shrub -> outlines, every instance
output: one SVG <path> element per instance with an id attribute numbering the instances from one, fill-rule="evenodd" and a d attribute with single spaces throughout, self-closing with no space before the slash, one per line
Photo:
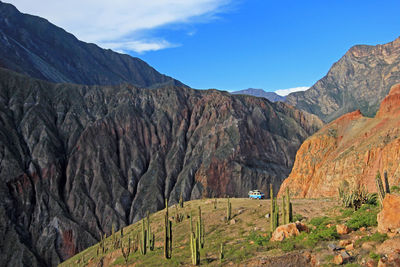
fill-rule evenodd
<path id="1" fill-rule="evenodd" d="M 380 243 L 384 242 L 388 237 L 386 234 L 382 234 L 378 232 L 375 233 L 371 235 L 365 236 L 360 239 L 356 241 L 356 245 L 358 245 L 364 242 L 371 241 L 372 241 Z"/>
<path id="2" fill-rule="evenodd" d="M 356 230 L 362 227 L 376 226 L 377 224 L 377 216 L 378 210 L 376 206 L 372 205 L 365 204 L 358 210 L 353 213 L 350 219 L 346 224 L 349 228 Z"/>

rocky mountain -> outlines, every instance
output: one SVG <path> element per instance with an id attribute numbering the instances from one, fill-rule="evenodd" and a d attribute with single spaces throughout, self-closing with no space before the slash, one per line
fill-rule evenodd
<path id="1" fill-rule="evenodd" d="M 223 196 L 244 197 L 249 190 L 256 188 L 266 190 L 269 182 L 273 184 L 276 190 L 292 168 L 295 154 L 303 140 L 323 125 L 316 116 L 304 113 L 282 102 L 272 103 L 265 99 L 241 95 L 233 96 L 227 92 L 194 90 L 184 86 L 169 85 L 151 90 L 125 84 L 114 86 L 94 86 L 63 84 L 55 84 L 30 78 L 5 69 L 0 69 L 0 233 L 0 261 L 8 266 L 39 266 L 54 265 L 98 241 L 102 232 L 110 233 L 113 224 L 120 228 L 138 220 L 148 211 L 153 212 L 163 207 L 164 197 L 175 203 L 182 193 L 184 200 L 206 197 Z"/>
<path id="2" fill-rule="evenodd" d="M 281 186 L 280 195 L 288 186 L 295 197 L 325 197 L 337 195 L 339 186 L 345 181 L 352 188 L 364 185 L 369 192 L 376 192 L 375 177 L 378 171 L 383 175 L 386 170 L 390 185 L 400 185 L 400 170 L 399 166 L 400 156 L 400 85 L 396 85 L 391 88 L 389 95 L 383 100 L 375 117 L 371 118 L 363 116 L 359 110 L 344 115 L 327 125 L 303 143 L 297 153 L 295 163 L 291 173 Z"/>
<path id="3" fill-rule="evenodd" d="M 231 92 L 231 94 L 238 94 L 249 95 L 259 97 L 263 97 L 273 102 L 282 101 L 282 102 L 285 101 L 285 97 L 279 95 L 274 92 L 267 92 L 262 89 L 259 89 L 250 88 L 246 89 L 237 91 Z"/>
<path id="4" fill-rule="evenodd" d="M 181 84 L 170 77 L 161 74 L 140 59 L 108 50 L 102 49 L 96 45 L 80 41 L 72 35 L 60 28 L 39 17 L 21 13 L 12 5 L 0 1 L 0 66 L 33 77 L 54 82 L 71 83 L 93 85 L 116 85 L 126 82 L 141 87 L 148 87 L 171 83 Z"/>
<path id="5" fill-rule="evenodd" d="M 286 97 L 286 101 L 296 107 L 318 116 L 325 122 L 329 122 L 347 113 L 359 109 L 366 116 L 373 117 L 378 109 L 380 103 L 387 94 L 392 86 L 400 82 L 400 37 L 392 42 L 382 45 L 373 46 L 363 45 L 357 45 L 353 47 L 337 62 L 333 65 L 325 77 L 320 80 L 307 91 L 291 93 Z"/>

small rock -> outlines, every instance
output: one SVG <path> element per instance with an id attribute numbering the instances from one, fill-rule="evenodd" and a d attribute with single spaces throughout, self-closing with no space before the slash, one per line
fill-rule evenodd
<path id="1" fill-rule="evenodd" d="M 348 252 L 344 251 L 343 250 L 340 254 L 345 262 L 351 258 L 351 257 Z"/>
<path id="2" fill-rule="evenodd" d="M 343 264 L 344 261 L 342 256 L 339 254 L 337 255 L 335 255 L 333 259 L 333 263 L 337 265 L 339 265 Z"/>
<path id="3" fill-rule="evenodd" d="M 236 224 L 236 220 L 235 219 L 232 219 L 230 220 L 230 224 L 233 224 L 231 225 Z"/>
<path id="4" fill-rule="evenodd" d="M 336 225 L 336 230 L 339 235 L 344 235 L 349 233 L 350 231 L 350 230 L 346 225 L 340 224 L 341 225 Z"/>
<path id="5" fill-rule="evenodd" d="M 243 209 L 239 209 L 238 212 L 239 215 L 243 213 L 245 210 Z"/>
<path id="6" fill-rule="evenodd" d="M 361 245 L 361 248 L 365 250 L 370 251 L 374 249 L 376 243 L 371 241 L 370 242 L 366 242 Z"/>
<path id="7" fill-rule="evenodd" d="M 352 243 L 346 246 L 345 247 L 346 250 L 354 250 L 354 244 Z"/>
<path id="8" fill-rule="evenodd" d="M 336 251 L 342 249 L 340 247 L 336 246 L 337 245 L 330 243 L 332 244 L 328 244 L 328 249 L 332 251 Z"/>
<path id="9" fill-rule="evenodd" d="M 254 231 L 258 231 L 260 229 L 258 227 L 254 227 L 253 229 Z"/>
<path id="10" fill-rule="evenodd" d="M 359 231 L 364 232 L 366 231 L 366 227 L 363 227 L 359 228 Z"/>
<path id="11" fill-rule="evenodd" d="M 261 204 L 257 205 L 260 207 L 263 205 Z"/>
<path id="12" fill-rule="evenodd" d="M 375 261 L 371 259 L 367 261 L 365 265 L 367 267 L 375 267 L 376 265 Z"/>
<path id="13" fill-rule="evenodd" d="M 253 242 L 252 240 L 248 243 L 253 244 L 254 244 L 254 240 Z"/>
<path id="14" fill-rule="evenodd" d="M 335 225 L 332 224 L 327 224 L 326 227 L 328 228 L 330 228 Z"/>
<path id="15" fill-rule="evenodd" d="M 265 218 L 270 218 L 270 214 L 268 212 L 265 216 Z"/>
<path id="16" fill-rule="evenodd" d="M 350 240 L 340 240 L 339 242 L 339 246 L 345 247 L 346 246 L 352 243 L 352 241 Z"/>
<path id="17" fill-rule="evenodd" d="M 308 231 L 308 229 L 306 225 L 301 223 L 289 223 L 289 224 L 278 226 L 272 234 L 270 241 L 282 241 L 286 238 L 299 235 L 300 231 Z"/>

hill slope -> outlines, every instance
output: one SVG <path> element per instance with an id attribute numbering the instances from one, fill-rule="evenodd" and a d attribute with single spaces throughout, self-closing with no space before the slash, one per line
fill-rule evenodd
<path id="1" fill-rule="evenodd" d="M 382 174 L 387 170 L 389 185 L 400 185 L 400 170 L 399 166 L 400 154 L 400 84 L 392 87 L 390 93 L 382 102 L 375 118 L 366 118 L 358 111 L 346 114 L 327 125 L 304 142 L 297 153 L 296 160 L 292 172 L 282 185 L 280 191 L 281 195 L 286 187 L 290 187 L 291 191 L 298 197 L 306 197 L 337 196 L 340 184 L 346 180 L 351 188 L 362 184 L 371 192 L 376 192 L 375 179 L 378 170 Z"/>
<path id="2" fill-rule="evenodd" d="M 284 103 L 272 103 L 265 99 L 246 96 L 235 96 L 214 90 L 199 91 L 183 86 L 167 86 L 152 90 L 126 85 L 109 87 L 55 84 L 29 78 L 4 69 L 0 69 L 0 199 L 0 228 L 5 239 L 0 240 L 1 253 L 0 262 L 8 262 L 10 266 L 35 265 L 54 265 L 98 241 L 102 232 L 110 233 L 112 224 L 119 228 L 141 219 L 146 211 L 154 212 L 164 206 L 164 198 L 169 198 L 172 203 L 178 200 L 182 193 L 184 200 L 215 196 L 245 196 L 249 190 L 256 188 L 266 190 L 268 183 L 272 183 L 276 191 L 292 168 L 295 153 L 304 139 L 321 127 L 321 121 L 315 116 L 305 114 Z"/>
<path id="3" fill-rule="evenodd" d="M 303 92 L 297 92 L 289 94 L 286 98 L 286 102 L 291 104 L 296 107 L 318 116 L 325 122 L 329 122 L 347 113 L 359 109 L 365 115 L 369 117 L 373 117 L 378 109 L 380 103 L 388 93 L 390 88 L 395 84 L 400 82 L 400 37 L 392 42 L 382 45 L 373 46 L 361 45 L 357 45 L 353 47 L 337 62 L 333 65 L 325 77 L 320 80 L 309 89 Z"/>
<path id="4" fill-rule="evenodd" d="M 20 13 L 14 6 L 0 1 L 0 66 L 33 77 L 54 82 L 60 82 L 93 85 L 114 85 L 126 82 L 141 87 L 148 87 L 168 83 L 180 83 L 175 80 L 159 73 L 142 60 L 108 50 L 102 49 L 93 44 L 84 43 L 62 29 L 39 17 Z"/>

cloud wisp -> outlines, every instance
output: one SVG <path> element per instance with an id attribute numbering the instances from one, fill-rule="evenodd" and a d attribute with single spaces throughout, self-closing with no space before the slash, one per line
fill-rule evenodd
<path id="1" fill-rule="evenodd" d="M 293 92 L 304 91 L 305 91 L 311 87 L 294 87 L 296 88 L 292 88 L 276 90 L 275 93 L 281 96 L 286 96 L 291 93 Z"/>
<path id="2" fill-rule="evenodd" d="M 134 51 L 140 53 L 179 46 L 156 36 L 149 36 L 150 31 L 171 24 L 184 24 L 208 21 L 212 20 L 229 6 L 232 0 L 153 0 L 149 1 L 137 0 L 71 0 L 65 1 L 43 0 L 38 1 L 24 0 L 7 0 L 22 12 L 41 16 L 72 33 L 83 41 L 95 43 L 105 48 L 115 49 L 121 51 Z"/>

